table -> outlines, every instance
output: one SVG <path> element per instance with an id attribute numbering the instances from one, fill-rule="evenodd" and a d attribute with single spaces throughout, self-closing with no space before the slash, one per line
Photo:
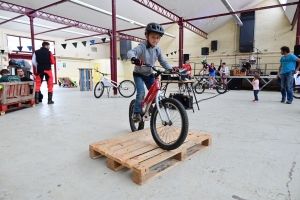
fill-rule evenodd
<path id="1" fill-rule="evenodd" d="M 264 81 L 263 82 L 263 86 L 259 89 L 261 90 L 265 87 L 275 79 L 277 79 L 277 75 L 263 75 L 265 76 L 260 76 L 260 80 Z M 228 79 L 231 79 L 227 81 L 227 85 L 232 79 L 238 79 L 236 78 L 241 79 L 239 78 L 246 79 L 252 86 L 252 81 L 249 79 L 253 79 L 253 76 L 228 76 Z M 204 76 L 204 78 L 209 78 L 209 76 Z M 197 77 L 200 76 L 202 77 L 202 75 L 194 75 L 197 76 Z M 216 78 L 220 78 L 220 76 L 216 76 Z M 267 80 L 267 81 L 265 80 L 266 78 Z"/>
<path id="2" fill-rule="evenodd" d="M 165 95 L 167 88 L 170 83 L 174 83 L 176 84 L 180 83 L 186 85 L 186 88 L 189 88 L 188 87 L 189 82 L 191 85 L 191 90 L 195 99 L 198 109 L 199 110 L 200 110 L 196 96 L 196 95 L 193 89 L 193 83 L 196 81 L 192 80 L 183 81 L 175 80 L 161 80 L 161 87 L 163 91 L 164 89 L 164 95 Z M 188 94 L 189 98 L 190 96 L 191 98 L 190 91 L 187 89 Z M 194 108 L 192 104 L 193 113 L 194 112 Z M 164 82 L 166 85 L 163 87 Z"/>

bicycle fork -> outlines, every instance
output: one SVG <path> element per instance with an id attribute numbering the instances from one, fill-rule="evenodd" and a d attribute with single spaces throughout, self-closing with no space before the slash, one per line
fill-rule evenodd
<path id="1" fill-rule="evenodd" d="M 172 125 L 171 116 L 170 118 L 169 108 L 167 107 L 165 107 L 166 113 L 168 120 L 169 121 L 166 121 L 162 113 L 162 111 L 160 107 L 159 102 L 160 102 L 159 99 L 161 95 L 161 91 L 159 90 L 157 93 L 156 97 L 155 98 L 155 103 L 160 117 L 162 124 L 162 125 L 167 126 L 165 125 L 170 125 L 170 126 Z M 164 106 L 163 104 L 162 106 Z"/>

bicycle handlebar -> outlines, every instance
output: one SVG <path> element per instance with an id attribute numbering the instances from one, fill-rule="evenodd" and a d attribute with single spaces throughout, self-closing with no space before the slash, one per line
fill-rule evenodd
<path id="1" fill-rule="evenodd" d="M 94 70 L 99 73 L 103 75 L 103 76 L 107 76 L 111 74 L 109 74 L 103 73 L 99 71 L 99 70 L 95 68 Z"/>

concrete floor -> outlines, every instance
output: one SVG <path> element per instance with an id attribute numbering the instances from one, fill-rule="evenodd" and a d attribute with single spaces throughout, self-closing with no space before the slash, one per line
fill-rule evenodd
<path id="1" fill-rule="evenodd" d="M 132 98 L 109 98 L 105 95 L 99 99 L 95 99 L 92 92 L 80 92 L 78 88 L 72 89 L 56 87 L 54 95 L 55 104 L 49 106 L 44 102 L 36 107 L 8 113 L 0 118 L 0 199 L 133 199 L 206 199 L 291 199 L 295 200 L 300 199 L 300 133 L 299 129 L 300 115 L 300 100 L 297 99 L 290 105 L 280 103 L 280 92 L 259 92 L 260 103 L 252 103 L 253 91 L 233 91 L 199 103 L 201 110 L 194 113 L 188 109 L 190 129 L 212 135 L 212 147 L 140 187 L 132 182 L 132 171 L 125 169 L 115 173 L 106 167 L 106 158 L 94 159 L 89 158 L 88 148 L 91 143 L 131 132 L 128 122 L 128 105 Z M 198 100 L 214 96 L 216 90 L 206 90 L 205 94 L 197 95 Z M 176 91 L 174 87 L 168 91 Z"/>

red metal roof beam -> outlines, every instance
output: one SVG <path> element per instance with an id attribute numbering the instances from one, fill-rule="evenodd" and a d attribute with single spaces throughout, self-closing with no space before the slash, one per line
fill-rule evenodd
<path id="1" fill-rule="evenodd" d="M 29 9 L 31 10 L 27 13 L 26 12 L 26 8 L 25 10 L 26 15 L 28 15 L 28 16 L 40 10 L 56 5 L 63 3 L 69 0 L 63 0 L 56 2 L 45 6 L 34 10 Z M 20 18 L 24 16 L 25 14 L 24 14 L 17 16 L 8 20 L 1 22 L 0 25 L 1 25 L 14 20 Z M 6 11 L 12 11 L 13 9 L 13 7 L 15 7 L 17 8 L 15 9 L 20 11 L 17 5 L 11 4 L 11 6 L 8 6 L 8 10 Z M 0 2 L 0 6 L 2 9 L 2 5 L 5 4 L 9 4 L 9 3 L 2 1 Z M 14 10 L 13 12 L 15 12 Z"/>
<path id="2" fill-rule="evenodd" d="M 95 35 L 90 35 L 84 36 L 73 38 L 65 39 L 65 41 L 74 40 L 80 39 L 84 38 L 97 36 L 104 35 L 106 34 L 93 34 Z"/>
<path id="3" fill-rule="evenodd" d="M 200 20 L 209 18 L 213 18 L 218 17 L 230 15 L 242 13 L 256 11 L 268 9 L 280 7 L 287 6 L 296 5 L 300 3 L 298 2 L 293 2 L 291 3 L 281 4 L 269 6 L 262 7 L 250 9 L 237 11 L 233 12 L 219 14 L 207 16 L 200 17 L 196 18 L 186 19 L 182 20 L 185 22 L 190 21 Z"/>
<path id="4" fill-rule="evenodd" d="M 67 26 L 59 28 L 46 31 L 34 34 L 35 35 L 43 34 L 46 33 L 60 30 L 72 27 L 74 26 Z"/>
<path id="5" fill-rule="evenodd" d="M 145 39 L 129 35 L 124 34 L 122 33 L 118 33 L 117 37 L 119 37 L 121 39 L 129 40 L 133 41 L 138 42 L 144 41 Z"/>
<path id="6" fill-rule="evenodd" d="M 144 6 L 161 15 L 169 19 L 174 22 L 179 22 L 180 17 L 174 13 L 168 10 L 159 4 L 151 0 L 133 0 L 136 2 Z M 201 30 L 188 22 L 187 22 L 184 20 L 183 26 L 189 30 L 205 38 L 207 38 L 207 33 Z"/>
<path id="7" fill-rule="evenodd" d="M 142 26 L 140 27 L 132 28 L 128 29 L 118 30 L 119 33 L 122 32 L 134 30 L 147 28 L 145 27 L 147 26 Z M 162 23 L 159 25 L 163 25 L 161 26 L 166 25 L 177 23 L 175 22 L 168 22 L 166 23 Z"/>

